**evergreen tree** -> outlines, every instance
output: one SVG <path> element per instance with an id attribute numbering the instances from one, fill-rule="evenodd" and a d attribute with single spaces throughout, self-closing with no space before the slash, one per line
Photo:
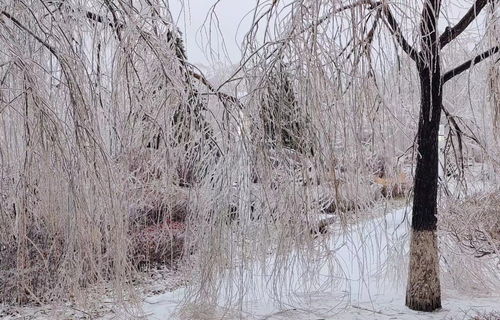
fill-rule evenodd
<path id="1" fill-rule="evenodd" d="M 298 103 L 289 74 L 286 70 L 283 62 L 279 62 L 273 70 L 266 87 L 266 91 L 262 100 L 260 112 L 260 116 L 263 122 L 264 132 L 266 142 L 273 146 L 281 145 L 281 146 L 295 150 L 302 153 L 309 151 L 312 153 L 312 146 L 308 149 L 304 138 L 307 134 L 307 126 L 308 122 Z"/>

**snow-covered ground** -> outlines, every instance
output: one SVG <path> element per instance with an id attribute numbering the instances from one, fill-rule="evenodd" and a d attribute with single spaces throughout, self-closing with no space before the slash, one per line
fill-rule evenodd
<path id="1" fill-rule="evenodd" d="M 335 263 L 322 266 L 315 279 L 311 279 L 309 274 L 301 264 L 289 266 L 283 282 L 288 287 L 281 292 L 292 292 L 288 294 L 281 294 L 278 304 L 276 290 L 268 274 L 262 274 L 257 267 L 242 273 L 241 278 L 252 279 L 252 289 L 248 288 L 241 310 L 224 307 L 217 308 L 205 306 L 189 305 L 183 309 L 179 308 L 185 293 L 184 288 L 151 297 L 144 302 L 144 310 L 146 319 L 249 319 L 273 320 L 284 319 L 412 319 L 467 319 L 478 313 L 500 311 L 500 296 L 478 297 L 469 296 L 457 292 L 443 284 L 443 309 L 433 313 L 421 313 L 412 311 L 404 306 L 408 240 L 407 232 L 409 226 L 406 209 L 399 209 L 382 217 L 364 221 L 344 231 L 332 229 L 328 236 L 328 250 Z M 324 262 L 316 260 L 317 265 Z M 236 280 L 227 278 L 228 282 Z"/>
<path id="2" fill-rule="evenodd" d="M 242 308 L 218 307 L 182 303 L 188 289 L 182 286 L 171 292 L 153 294 L 143 302 L 142 311 L 135 310 L 134 315 L 125 312 L 121 307 L 108 305 L 102 311 L 87 312 L 66 305 L 66 311 L 59 312 L 35 308 L 19 310 L 16 316 L 8 316 L 0 311 L 7 319 L 144 319 L 158 320 L 179 319 L 185 320 L 208 319 L 308 320 L 333 319 L 340 320 L 409 319 L 469 319 L 475 315 L 490 312 L 500 312 L 500 287 L 496 294 L 481 297 L 454 290 L 450 284 L 442 283 L 443 307 L 440 311 L 431 313 L 414 312 L 404 306 L 407 262 L 409 215 L 406 209 L 396 209 L 385 215 L 375 214 L 375 218 L 366 219 L 344 230 L 332 227 L 322 240 L 324 256 L 311 261 L 296 251 L 290 252 L 285 272 L 278 274 L 281 281 L 279 285 L 272 281 L 270 276 L 274 261 L 270 258 L 264 271 L 258 267 L 247 268 L 224 280 L 231 291 L 221 291 L 220 301 L 227 301 L 230 294 L 235 307 L 242 304 Z M 245 292 L 243 303 L 239 304 L 234 292 L 243 287 Z M 239 279 L 245 279 L 242 286 L 235 285 Z"/>

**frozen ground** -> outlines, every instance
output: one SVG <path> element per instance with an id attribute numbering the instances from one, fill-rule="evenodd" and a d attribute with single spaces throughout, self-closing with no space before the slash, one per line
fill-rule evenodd
<path id="1" fill-rule="evenodd" d="M 246 293 L 243 310 L 231 310 L 231 308 L 213 308 L 191 305 L 181 310 L 177 308 L 182 300 L 185 288 L 148 298 L 144 305 L 146 319 L 220 319 L 258 319 L 262 320 L 295 319 L 309 320 L 332 319 L 467 319 L 478 313 L 500 311 L 500 295 L 483 297 L 466 295 L 455 291 L 443 283 L 443 309 L 433 313 L 422 313 L 411 311 L 404 306 L 405 283 L 407 260 L 407 237 L 408 223 L 404 209 L 399 209 L 382 217 L 362 222 L 346 231 L 332 230 L 327 241 L 331 254 L 337 265 L 323 265 L 316 279 L 307 278 L 304 265 L 289 266 L 285 281 L 287 291 L 294 294 L 281 294 L 280 304 L 276 303 L 272 292 L 274 287 L 268 282 L 269 277 L 255 270 L 243 272 L 242 278 L 252 278 L 253 290 Z"/>
<path id="2" fill-rule="evenodd" d="M 405 285 L 407 261 L 407 239 L 408 220 L 404 218 L 410 214 L 403 209 L 397 209 L 388 214 L 365 220 L 346 230 L 331 229 L 324 239 L 324 259 L 319 258 L 306 264 L 300 263 L 302 256 L 294 251 L 290 253 L 292 257 L 286 261 L 298 261 L 287 265 L 286 271 L 280 274 L 281 283 L 277 284 L 270 281 L 270 275 L 274 261 L 270 258 L 266 270 L 255 267 L 237 271 L 233 276 L 224 280 L 228 285 L 220 295 L 221 301 L 227 301 L 229 296 L 235 297 L 237 290 L 236 282 L 243 278 L 245 291 L 243 309 L 235 309 L 228 307 L 211 307 L 192 304 L 180 309 L 187 288 L 182 287 L 173 291 L 150 296 L 143 304 L 143 311 L 133 316 L 126 313 L 117 306 L 113 307 L 108 304 L 106 308 L 87 312 L 81 311 L 77 308 L 66 307 L 66 312 L 52 312 L 46 309 L 24 309 L 12 317 L 3 313 L 5 319 L 57 319 L 54 317 L 65 319 L 147 319 L 156 320 L 179 319 L 185 320 L 208 319 L 308 320 L 333 319 L 339 320 L 408 319 L 469 319 L 476 314 L 495 311 L 500 313 L 500 288 L 496 293 L 480 297 L 453 290 L 449 284 L 443 283 L 443 309 L 433 313 L 422 313 L 411 311 L 404 306 Z"/>

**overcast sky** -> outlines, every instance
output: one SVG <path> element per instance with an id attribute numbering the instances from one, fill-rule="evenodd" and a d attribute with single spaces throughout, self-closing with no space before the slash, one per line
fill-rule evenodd
<path id="1" fill-rule="evenodd" d="M 238 62 L 241 56 L 239 47 L 250 24 L 252 17 L 252 10 L 255 6 L 257 0 L 230 0 L 226 1 L 208 0 L 194 0 L 184 1 L 184 8 L 179 0 L 170 1 L 171 11 L 179 27 L 184 34 L 185 43 L 189 60 L 194 63 L 208 64 L 213 61 L 233 62 L 234 63 Z M 215 12 L 217 14 L 211 14 L 211 7 L 218 2 Z M 209 48 L 213 49 L 211 54 Z M 224 47 L 226 51 L 222 50 Z"/>
<path id="2" fill-rule="evenodd" d="M 195 64 L 209 65 L 215 62 L 236 63 L 240 61 L 241 55 L 240 46 L 252 20 L 253 13 L 257 0 L 169 0 L 170 9 L 177 25 L 183 33 L 189 61 Z M 443 30 L 445 26 L 456 23 L 471 5 L 472 0 L 445 0 L 439 28 Z M 480 26 L 484 23 L 484 19 L 477 19 L 468 29 L 467 33 L 474 34 L 478 30 L 485 30 Z M 469 44 L 470 50 L 474 46 L 475 40 Z M 215 10 L 211 10 L 214 4 L 217 4 Z M 396 16 L 402 13 L 395 10 Z M 413 22 L 419 24 L 417 20 Z M 409 3 L 414 3 L 414 0 Z"/>

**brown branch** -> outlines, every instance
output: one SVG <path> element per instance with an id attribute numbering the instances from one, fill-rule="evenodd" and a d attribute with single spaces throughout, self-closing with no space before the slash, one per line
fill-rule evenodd
<path id="1" fill-rule="evenodd" d="M 444 33 L 440 36 L 439 40 L 440 44 L 440 48 L 444 47 L 462 33 L 476 18 L 487 4 L 495 2 L 499 0 L 477 0 L 474 4 L 456 25 L 452 28 L 448 27 L 446 28 Z"/>
<path id="2" fill-rule="evenodd" d="M 468 138 L 473 141 L 480 146 L 481 146 L 481 144 L 479 140 L 474 136 L 472 136 L 463 131 L 455 120 L 456 116 L 451 115 L 446 108 L 442 104 L 442 109 L 445 115 L 452 124 L 457 132 L 462 136 Z M 472 130 L 467 126 L 465 125 L 470 132 Z"/>
<path id="3" fill-rule="evenodd" d="M 474 58 L 466 62 L 447 72 L 442 76 L 442 81 L 443 85 L 445 83 L 454 77 L 464 72 L 474 65 L 475 65 L 486 59 L 491 56 L 499 52 L 500 48 L 500 46 L 496 46 L 480 54 Z"/>

